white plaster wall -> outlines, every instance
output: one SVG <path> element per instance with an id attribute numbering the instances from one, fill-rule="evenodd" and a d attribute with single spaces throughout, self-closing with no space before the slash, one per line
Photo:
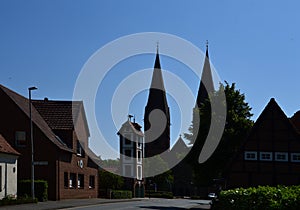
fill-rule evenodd
<path id="1" fill-rule="evenodd" d="M 1 168 L 0 187 L 0 199 L 1 199 L 7 195 L 15 197 L 17 196 L 17 156 L 10 155 L 6 154 L 1 154 L 0 152 L 0 164 Z"/>

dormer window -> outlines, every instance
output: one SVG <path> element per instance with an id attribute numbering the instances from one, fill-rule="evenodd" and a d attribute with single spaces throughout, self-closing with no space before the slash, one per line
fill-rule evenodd
<path id="1" fill-rule="evenodd" d="M 77 155 L 83 157 L 84 157 L 84 149 L 81 143 L 79 142 L 81 141 L 77 141 Z"/>

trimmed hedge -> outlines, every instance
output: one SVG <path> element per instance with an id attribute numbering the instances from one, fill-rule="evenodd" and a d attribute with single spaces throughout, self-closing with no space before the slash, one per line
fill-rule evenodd
<path id="1" fill-rule="evenodd" d="M 114 199 L 131 199 L 132 197 L 132 193 L 131 191 L 119 190 L 112 190 L 111 193 L 111 198 Z"/>
<path id="2" fill-rule="evenodd" d="M 47 201 L 48 199 L 48 185 L 47 181 L 43 180 L 35 180 L 35 196 L 38 200 L 39 201 Z M 18 196 L 23 197 L 27 197 L 25 196 L 31 195 L 31 180 L 20 180 L 18 183 Z"/>
<path id="3" fill-rule="evenodd" d="M 160 191 L 154 192 L 156 191 L 150 191 L 150 197 L 149 195 L 149 191 L 146 191 L 146 197 L 162 198 L 173 199 L 173 193 L 168 191 Z"/>
<path id="4" fill-rule="evenodd" d="M 240 188 L 225 191 L 221 191 L 218 200 L 215 204 L 214 209 L 227 210 L 258 210 L 262 209 L 267 210 L 296 210 L 300 209 L 300 186 L 288 186 L 290 187 L 282 186 L 273 187 L 267 186 L 260 186 L 256 188 L 246 188 L 248 189 Z"/>
<path id="5" fill-rule="evenodd" d="M 1 200 L 0 201 L 0 206 L 10 205 L 25 204 L 32 203 L 36 203 L 38 202 L 37 198 L 33 199 L 30 197 L 21 197 L 16 199 L 14 198 L 6 197 Z"/>

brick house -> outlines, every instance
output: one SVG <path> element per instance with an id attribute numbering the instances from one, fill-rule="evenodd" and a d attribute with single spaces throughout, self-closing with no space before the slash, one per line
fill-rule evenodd
<path id="1" fill-rule="evenodd" d="M 272 98 L 256 121 L 249 135 L 246 139 L 240 151 L 234 159 L 231 165 L 227 180 L 227 188 L 240 187 L 248 187 L 262 185 L 268 185 L 272 186 L 281 185 L 300 185 L 300 134 L 294 125 L 298 125 L 294 122 L 300 122 L 300 115 L 296 113 L 290 120 L 276 102 L 274 98 Z"/>
<path id="2" fill-rule="evenodd" d="M 51 101 L 46 99 L 44 100 L 32 100 L 32 106 L 33 135 L 34 141 L 35 179 L 42 179 L 48 181 L 48 196 L 50 200 L 57 200 L 71 198 L 94 198 L 98 196 L 98 159 L 88 147 L 89 132 L 84 109 L 83 104 L 80 100 L 75 102 L 69 101 Z M 0 91 L 1 107 L 0 112 L 1 116 L 0 123 L 0 132 L 13 148 L 18 151 L 21 155 L 18 161 L 18 180 L 31 178 L 31 154 L 30 131 L 29 104 L 29 100 L 26 98 L 1 85 L 0 86 Z M 73 111 L 74 120 L 77 132 L 75 132 L 72 114 Z"/>

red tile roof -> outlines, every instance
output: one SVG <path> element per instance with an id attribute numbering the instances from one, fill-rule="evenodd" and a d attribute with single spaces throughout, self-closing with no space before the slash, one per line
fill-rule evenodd
<path id="1" fill-rule="evenodd" d="M 43 118 L 35 108 L 36 107 L 32 106 L 32 120 L 35 125 L 46 135 L 48 139 L 61 149 L 66 151 L 73 152 L 73 150 L 67 147 L 67 145 L 63 142 L 56 136 L 48 125 Z M 26 98 L 7 88 L 1 85 L 0 86 L 0 90 L 2 90 L 29 118 L 29 100 Z"/>
<path id="2" fill-rule="evenodd" d="M 0 133 L 0 153 L 3 153 L 16 155 L 20 155 L 20 153 L 19 153 L 14 149 L 13 148 L 5 139 Z"/>
<path id="3" fill-rule="evenodd" d="M 74 128 L 73 118 L 72 112 L 74 115 L 74 119 L 77 119 L 79 113 L 82 105 L 83 105 L 81 101 L 55 101 L 46 99 L 44 100 L 32 100 L 32 102 L 34 106 L 47 123 L 50 127 L 52 129 L 73 130 Z"/>

